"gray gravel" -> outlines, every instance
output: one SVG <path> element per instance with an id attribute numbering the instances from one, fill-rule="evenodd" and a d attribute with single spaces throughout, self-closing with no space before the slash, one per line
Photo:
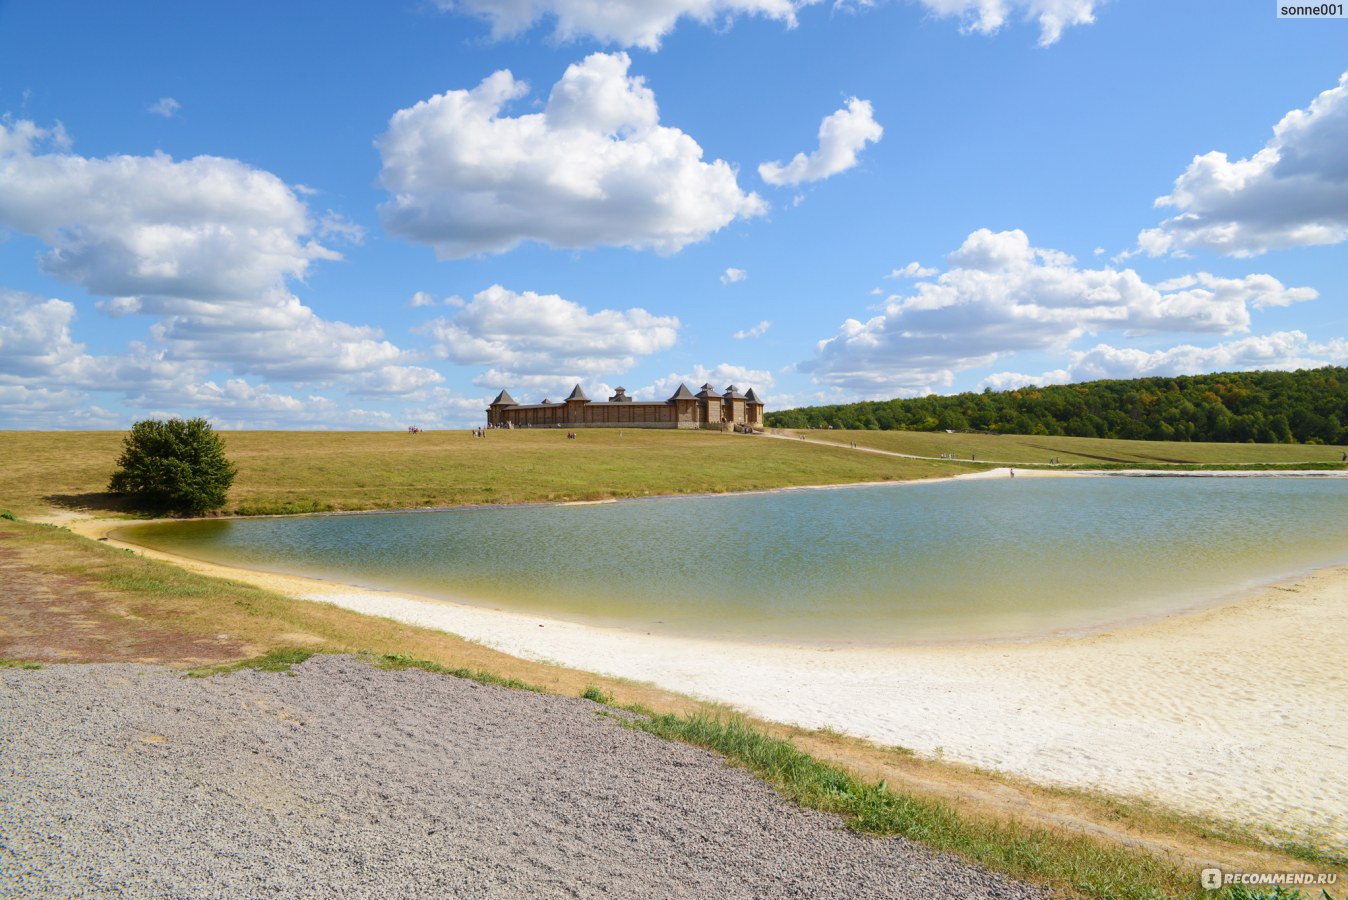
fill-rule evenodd
<path id="1" fill-rule="evenodd" d="M 323 656 L 295 668 L 293 676 L 249 672 L 190 680 L 163 668 L 126 665 L 53 666 L 37 670 L 0 669 L 0 895 L 178 897 L 316 896 L 595 897 L 1038 897 L 1040 892 L 896 838 L 868 839 L 848 832 L 835 817 L 799 809 L 750 776 L 705 752 L 622 727 L 591 702 L 508 690 L 416 671 L 382 672 L 355 658 Z"/>

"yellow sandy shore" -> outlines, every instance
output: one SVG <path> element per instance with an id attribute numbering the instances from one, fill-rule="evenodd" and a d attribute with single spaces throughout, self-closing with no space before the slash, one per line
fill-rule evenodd
<path id="1" fill-rule="evenodd" d="M 1324 570 L 1220 607 L 1091 636 L 1033 642 L 869 649 L 735 644 L 632 633 L 308 579 L 239 570 L 148 552 L 198 570 L 250 582 L 295 596 L 450 632 L 516 655 L 640 681 L 744 709 L 765 719 L 811 727 L 827 726 L 880 743 L 1028 777 L 1036 781 L 1143 797 L 1179 810 L 1279 828 L 1348 848 L 1348 679 L 1341 650 L 1348 645 L 1348 567 Z M 103 534 L 117 523 L 75 523 L 85 534 Z"/>

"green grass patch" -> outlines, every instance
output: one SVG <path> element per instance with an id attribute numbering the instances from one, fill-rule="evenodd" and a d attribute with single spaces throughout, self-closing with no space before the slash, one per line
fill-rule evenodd
<path id="1" fill-rule="evenodd" d="M 194 668 L 184 673 L 187 677 L 213 677 L 219 675 L 229 675 L 245 669 L 271 673 L 285 673 L 294 677 L 292 667 L 301 664 L 313 656 L 316 652 L 291 648 L 280 648 L 252 658 L 226 664 Z"/>
<path id="2" fill-rule="evenodd" d="M 1047 884 L 1073 895 L 1106 898 L 1204 897 L 1194 874 L 1146 854 L 1106 845 L 1081 836 L 1071 836 L 1004 823 L 968 819 L 943 802 L 894 793 L 883 783 L 867 784 L 800 751 L 789 742 L 768 735 L 734 715 L 699 715 L 662 715 L 632 722 L 632 726 L 666 739 L 674 739 L 718 752 L 776 788 L 784 797 L 807 808 L 838 814 L 856 831 L 877 835 L 901 835 L 940 851 L 951 852 L 1013 877 Z"/>
<path id="3" fill-rule="evenodd" d="M 11 668 L 27 670 L 34 670 L 44 668 L 41 664 L 28 661 L 5 659 L 0 659 L 0 668 Z"/>
<path id="4" fill-rule="evenodd" d="M 1337 868 L 1348 868 L 1348 856 L 1340 852 L 1329 851 L 1322 846 L 1307 840 L 1292 839 L 1278 842 L 1278 849 L 1290 856 L 1307 862 L 1319 864 Z"/>
<path id="5" fill-rule="evenodd" d="M 475 670 L 464 667 L 449 667 L 427 660 L 414 658 L 403 654 L 383 654 L 374 657 L 374 662 L 379 668 L 387 670 L 416 669 L 431 673 L 470 680 L 485 685 L 490 685 L 545 694 L 552 693 L 541 686 L 528 683 L 518 679 L 500 676 L 483 670 Z"/>
<path id="6" fill-rule="evenodd" d="M 234 513 L 241 516 L 296 515 L 335 511 L 334 507 L 329 503 L 313 500 L 298 499 L 281 501 L 257 501 L 245 503 L 235 508 Z"/>
<path id="7" fill-rule="evenodd" d="M 586 688 L 581 692 L 580 697 L 603 705 L 607 705 L 613 702 L 613 695 L 604 691 L 596 685 L 591 684 L 586 686 Z"/>
<path id="8" fill-rule="evenodd" d="M 1218 894 L 1209 895 L 1223 900 L 1303 900 L 1307 896 L 1298 889 L 1278 886 L 1267 889 L 1251 889 L 1241 885 L 1234 885 L 1225 888 Z M 1338 900 L 1322 889 L 1318 896 L 1328 900 Z"/>

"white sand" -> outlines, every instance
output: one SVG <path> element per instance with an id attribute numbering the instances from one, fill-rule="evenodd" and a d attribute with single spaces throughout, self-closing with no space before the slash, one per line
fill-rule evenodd
<path id="1" fill-rule="evenodd" d="M 1057 784 L 1143 797 L 1179 810 L 1283 829 L 1348 848 L 1348 680 L 1342 651 L 1348 646 L 1348 571 L 1347 567 L 1317 573 L 1227 605 L 1099 635 L 1032 642 L 868 649 L 747 645 L 647 635 L 286 576 L 225 569 L 228 576 L 364 613 L 451 632 L 514 655 L 646 682 L 705 699 L 724 702 L 766 719 L 810 727 L 828 726 L 872 741 Z M 221 574 L 222 567 L 178 559 L 187 567 Z"/>

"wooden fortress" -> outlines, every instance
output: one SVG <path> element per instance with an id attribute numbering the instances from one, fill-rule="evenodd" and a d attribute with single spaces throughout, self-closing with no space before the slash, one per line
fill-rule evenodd
<path id="1" fill-rule="evenodd" d="M 537 404 L 519 404 L 503 389 L 487 410 L 489 427 L 520 428 L 588 428 L 599 427 L 713 429 L 722 430 L 759 431 L 763 429 L 764 405 L 752 389 L 742 394 L 733 385 L 719 395 L 710 384 L 704 384 L 699 393 L 693 394 L 683 383 L 669 399 L 661 401 L 634 401 L 620 386 L 607 401 L 590 401 L 578 384 L 564 402 L 553 402 L 546 399 Z"/>

